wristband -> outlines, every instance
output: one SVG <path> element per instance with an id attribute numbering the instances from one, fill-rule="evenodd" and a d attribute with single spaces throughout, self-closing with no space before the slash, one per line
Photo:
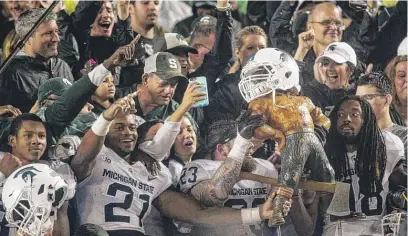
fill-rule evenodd
<path id="1" fill-rule="evenodd" d="M 106 136 L 109 130 L 109 128 L 112 122 L 107 120 L 103 117 L 103 112 L 93 124 L 91 130 L 98 136 Z"/>
<path id="2" fill-rule="evenodd" d="M 237 134 L 237 136 L 235 140 L 232 148 L 229 154 L 228 153 L 228 158 L 231 158 L 242 163 L 245 157 L 245 155 L 248 150 L 251 146 L 252 145 L 251 140 L 252 139 L 246 139 Z"/>
<path id="3" fill-rule="evenodd" d="M 259 213 L 259 207 L 257 208 L 241 209 L 241 215 L 242 223 L 245 224 L 253 224 L 260 223 L 262 220 Z"/>

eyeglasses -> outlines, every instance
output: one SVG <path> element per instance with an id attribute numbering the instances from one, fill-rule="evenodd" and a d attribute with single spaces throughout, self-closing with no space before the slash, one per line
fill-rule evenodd
<path id="1" fill-rule="evenodd" d="M 364 95 L 358 96 L 365 100 L 371 100 L 377 97 L 387 96 L 383 94 L 366 94 Z"/>
<path id="2" fill-rule="evenodd" d="M 344 25 L 342 21 L 334 20 L 323 20 L 325 21 L 317 22 L 309 22 L 312 23 L 317 23 L 325 27 L 328 27 L 334 24 L 337 28 L 343 27 Z"/>
<path id="3" fill-rule="evenodd" d="M 197 50 L 199 50 L 201 47 L 207 49 L 205 50 L 211 51 L 211 48 L 209 48 L 202 44 L 198 43 L 197 44 L 193 44 L 195 45 L 191 46 Z"/>

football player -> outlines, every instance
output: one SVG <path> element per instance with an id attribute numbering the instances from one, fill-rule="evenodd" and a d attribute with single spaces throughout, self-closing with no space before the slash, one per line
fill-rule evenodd
<path id="1" fill-rule="evenodd" d="M 246 180 L 239 180 L 239 175 L 241 170 L 269 177 L 278 178 L 278 173 L 272 163 L 268 161 L 251 157 L 254 148 L 250 140 L 254 134 L 254 130 L 263 124 L 261 116 L 250 116 L 248 111 L 241 119 L 239 123 L 232 121 L 220 121 L 216 122 L 210 127 L 209 132 L 210 141 L 207 148 L 209 152 L 210 160 L 204 159 L 192 161 L 184 166 L 180 179 L 179 185 L 181 190 L 186 193 L 190 192 L 204 207 L 218 206 L 222 206 L 241 209 L 246 208 L 256 207 L 264 203 L 266 197 L 270 190 L 270 185 L 258 182 Z M 192 235 L 262 235 L 260 223 L 251 225 L 241 225 L 241 227 L 194 227 L 192 230 Z"/>
<path id="2" fill-rule="evenodd" d="M 9 144 L 11 147 L 11 153 L 4 153 L 0 152 L 0 190 L 2 190 L 4 181 L 10 176 L 10 174 L 18 168 L 33 163 L 38 162 L 46 150 L 47 144 L 47 134 L 45 125 L 43 122 L 36 114 L 25 113 L 16 117 L 12 122 L 10 126 L 10 134 L 8 138 Z M 64 163 L 59 163 L 57 164 L 53 161 L 39 161 L 48 165 L 58 173 L 68 184 L 68 195 L 66 200 L 72 199 L 75 193 L 76 183 L 74 175 L 69 165 Z M 55 222 L 53 231 L 53 235 L 69 235 L 69 227 L 67 215 L 68 202 L 65 202 L 54 217 Z M 3 219 L 4 213 L 0 214 L 2 222 L 1 227 L 1 235 L 9 235 L 15 236 L 17 228 L 13 227 L 8 227 L 7 219 Z"/>
<path id="3" fill-rule="evenodd" d="M 155 176 L 151 175 L 140 160 L 131 164 L 130 155 L 135 147 L 137 137 L 134 99 L 135 93 L 124 98 L 117 101 L 100 116 L 84 137 L 72 162 L 72 167 L 78 178 L 77 203 L 80 224 L 90 223 L 102 226 L 110 236 L 145 235 L 143 220 L 150 210 L 152 203 L 163 215 L 174 219 L 203 225 L 220 224 L 226 225 L 258 222 L 271 216 L 272 200 L 275 195 L 270 195 L 266 202 L 259 208 L 240 210 L 224 208 L 216 208 L 202 209 L 198 202 L 186 195 L 172 191 L 166 189 L 172 184 L 170 172 L 162 163 L 158 163 L 161 169 Z"/>
<path id="4" fill-rule="evenodd" d="M 330 116 L 332 126 L 327 137 L 326 149 L 330 162 L 335 169 L 336 180 L 351 184 L 350 195 L 350 208 L 353 213 L 345 216 L 326 215 L 323 235 L 381 235 L 381 219 L 386 213 L 386 207 L 391 203 L 386 201 L 386 197 L 392 186 L 407 186 L 406 170 L 403 145 L 400 139 L 388 131 L 381 131 L 378 126 L 374 112 L 368 102 L 359 97 L 350 95 L 342 98 L 334 108 Z"/>

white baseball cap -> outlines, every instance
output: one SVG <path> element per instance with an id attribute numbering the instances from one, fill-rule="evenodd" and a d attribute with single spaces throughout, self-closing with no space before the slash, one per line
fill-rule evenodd
<path id="1" fill-rule="evenodd" d="M 407 37 L 405 37 L 400 44 L 398 48 L 397 55 L 400 56 L 407 55 L 408 53 L 408 51 L 407 47 L 408 41 Z"/>
<path id="2" fill-rule="evenodd" d="M 323 53 L 318 57 L 316 61 L 317 63 L 321 62 L 324 58 L 328 58 L 333 60 L 338 63 L 342 63 L 349 62 L 353 64 L 355 66 L 357 66 L 357 58 L 354 50 L 351 46 L 346 43 L 342 42 L 336 42 L 329 44 L 325 49 Z"/>
<path id="3" fill-rule="evenodd" d="M 160 52 L 169 52 L 173 54 L 176 52 L 189 53 L 198 54 L 198 51 L 194 48 L 189 46 L 187 42 L 185 40 L 183 36 L 177 33 L 166 33 L 162 36 L 158 36 L 153 39 L 153 48 L 155 53 Z"/>

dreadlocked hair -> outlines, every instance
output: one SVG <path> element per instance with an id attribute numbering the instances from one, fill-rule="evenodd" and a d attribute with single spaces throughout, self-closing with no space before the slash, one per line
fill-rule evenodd
<path id="1" fill-rule="evenodd" d="M 331 126 L 327 138 L 325 149 L 330 162 L 335 171 L 335 179 L 342 182 L 348 175 L 347 171 L 348 167 L 348 160 L 346 147 L 346 143 L 337 130 L 337 122 L 339 107 L 346 101 L 353 100 L 359 102 L 362 109 L 363 123 L 358 136 L 358 143 L 355 167 L 356 173 L 360 180 L 359 179 L 360 192 L 368 197 L 373 193 L 378 192 L 382 190 L 382 181 L 386 164 L 386 149 L 384 140 L 376 121 L 374 113 L 369 103 L 365 101 L 365 100 L 353 95 L 349 95 L 342 98 L 334 108 L 330 115 Z"/>
<path id="2" fill-rule="evenodd" d="M 162 120 L 156 119 L 157 120 L 153 120 L 147 121 L 137 127 L 138 138 L 136 143 L 136 147 L 138 147 L 141 143 L 145 142 L 146 135 L 150 129 L 151 128 L 155 125 L 159 123 L 163 124 L 164 123 Z"/>

